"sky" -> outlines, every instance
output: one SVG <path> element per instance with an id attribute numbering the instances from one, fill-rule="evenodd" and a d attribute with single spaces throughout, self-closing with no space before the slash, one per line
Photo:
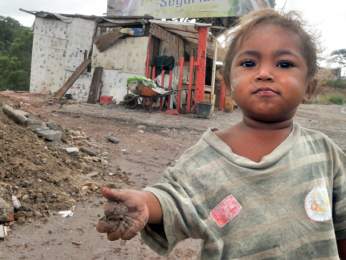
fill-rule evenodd
<path id="1" fill-rule="evenodd" d="M 346 48 L 346 35 L 345 31 L 346 21 L 346 0 L 330 0 L 326 1 L 316 0 L 276 0 L 276 9 L 281 10 L 282 8 L 286 11 L 293 10 L 299 11 L 308 25 L 308 29 L 318 36 L 318 41 L 325 57 L 334 50 L 344 48 Z"/>
<path id="2" fill-rule="evenodd" d="M 319 41 L 324 54 L 323 56 L 327 56 L 331 51 L 342 48 L 346 48 L 346 35 L 345 31 L 346 21 L 346 0 L 330 0 L 326 1 L 316 0 L 276 0 L 276 9 L 288 11 L 291 10 L 296 10 L 301 12 L 302 16 L 307 22 L 310 25 L 308 29 L 319 35 Z M 46 11 L 60 13 L 96 15 L 102 15 L 106 13 L 107 9 L 107 0 L 61 0 L 57 1 L 43 0 L 0 0 L 0 15 L 5 16 L 9 16 L 16 19 L 22 24 L 26 26 L 32 26 L 35 16 L 19 11 L 19 8 L 36 11 Z"/>
<path id="3" fill-rule="evenodd" d="M 34 20 L 34 16 L 23 12 L 19 11 L 19 8 L 32 11 L 45 11 L 59 13 L 75 14 L 98 15 L 102 15 L 106 13 L 107 9 L 107 0 L 58 0 L 54 1 L 50 0 L 0 0 L 0 16 L 9 16 L 16 19 L 23 25 L 28 26 L 32 26 Z"/>

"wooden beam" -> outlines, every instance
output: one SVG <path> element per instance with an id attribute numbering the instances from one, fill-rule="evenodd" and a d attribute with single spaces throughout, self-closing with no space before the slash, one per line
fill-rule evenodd
<path id="1" fill-rule="evenodd" d="M 96 67 L 94 71 L 91 84 L 89 90 L 89 94 L 88 98 L 87 103 L 96 104 L 99 100 L 101 92 L 102 85 L 102 81 L 103 67 Z"/>
<path id="2" fill-rule="evenodd" d="M 91 59 L 88 58 L 83 61 L 71 75 L 64 84 L 54 95 L 55 98 L 60 99 L 64 96 L 67 91 L 71 88 L 74 83 L 79 77 L 86 69 L 91 62 Z"/>
<path id="3" fill-rule="evenodd" d="M 115 44 L 120 38 L 124 36 L 124 34 L 120 32 L 120 28 L 117 28 L 113 31 L 100 36 L 95 40 L 95 44 L 99 51 L 102 52 L 106 50 Z"/>

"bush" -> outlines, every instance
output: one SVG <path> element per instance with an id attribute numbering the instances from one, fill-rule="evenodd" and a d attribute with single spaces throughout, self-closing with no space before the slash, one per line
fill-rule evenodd
<path id="1" fill-rule="evenodd" d="M 346 80 L 344 79 L 340 79 L 336 80 L 329 80 L 327 81 L 327 85 L 335 88 L 346 89 Z"/>
<path id="2" fill-rule="evenodd" d="M 333 96 L 329 96 L 328 99 L 329 102 L 335 104 L 339 105 L 343 105 L 345 102 L 345 98 L 341 96 L 335 95 L 331 95 Z"/>

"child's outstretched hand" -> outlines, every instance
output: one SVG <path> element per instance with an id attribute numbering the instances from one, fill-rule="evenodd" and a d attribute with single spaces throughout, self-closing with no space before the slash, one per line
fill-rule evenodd
<path id="1" fill-rule="evenodd" d="M 128 240 L 132 238 L 140 231 L 144 228 L 148 221 L 149 217 L 149 210 L 143 192 L 134 190 L 117 190 L 106 188 L 102 188 L 102 195 L 109 200 L 108 201 L 105 206 L 104 215 L 99 221 L 96 227 L 97 231 L 103 233 L 107 233 L 108 239 L 112 241 L 119 239 Z"/>

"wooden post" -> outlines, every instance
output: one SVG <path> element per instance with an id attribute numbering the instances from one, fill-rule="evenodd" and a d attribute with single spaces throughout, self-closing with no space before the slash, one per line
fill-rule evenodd
<path id="1" fill-rule="evenodd" d="M 102 80 L 103 68 L 101 67 L 96 67 L 94 71 L 91 84 L 89 88 L 89 93 L 87 103 L 95 104 L 99 101 L 101 93 L 102 84 Z"/>
<path id="2" fill-rule="evenodd" d="M 216 71 L 217 53 L 218 49 L 217 48 L 217 42 L 215 38 L 214 40 L 214 56 L 212 70 L 212 74 L 211 91 L 211 102 L 212 108 L 211 106 L 211 111 L 214 111 L 215 99 L 215 85 Z"/>

